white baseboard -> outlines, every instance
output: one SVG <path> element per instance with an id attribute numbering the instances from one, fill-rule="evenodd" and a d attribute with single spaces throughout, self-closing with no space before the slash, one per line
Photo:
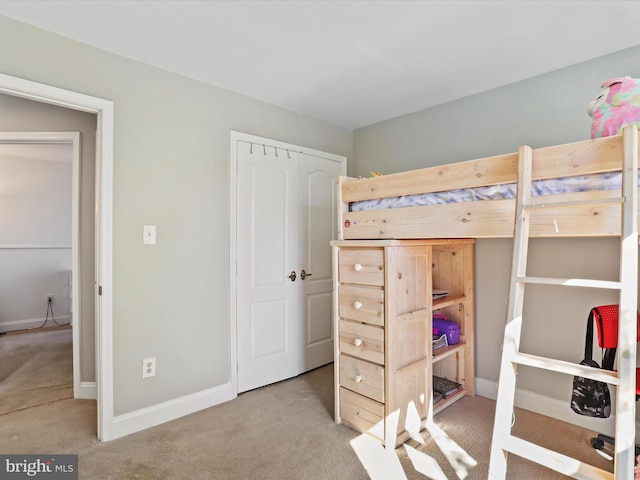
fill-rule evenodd
<path id="1" fill-rule="evenodd" d="M 108 440 L 113 440 L 196 412 L 231 400 L 237 396 L 235 387 L 230 383 L 165 402 L 114 417 Z"/>
<path id="2" fill-rule="evenodd" d="M 35 329 L 43 327 L 51 327 L 58 326 L 57 324 L 63 325 L 69 323 L 71 315 L 69 314 L 65 314 L 67 315 L 55 316 L 55 323 L 51 318 L 47 320 L 46 317 L 4 322 L 0 323 L 0 333 L 31 329 Z"/>
<path id="3" fill-rule="evenodd" d="M 81 382 L 78 391 L 74 393 L 74 398 L 78 399 L 82 399 L 97 400 L 97 389 L 96 382 Z"/>
<path id="4" fill-rule="evenodd" d="M 568 392 L 566 401 L 563 401 L 545 396 L 526 390 L 520 389 L 516 389 L 515 402 L 515 406 L 530 411 L 569 423 L 595 432 L 613 436 L 615 429 L 615 415 L 613 412 L 610 417 L 606 419 L 600 419 L 583 416 L 576 414 L 570 407 L 570 391 Z M 497 382 L 492 381 L 480 378 L 476 378 L 475 382 L 476 394 L 483 397 L 495 400 L 497 397 Z M 636 442 L 640 442 L 640 438 L 637 433 L 640 431 L 640 422 L 636 422 L 635 430 L 636 432 Z"/>

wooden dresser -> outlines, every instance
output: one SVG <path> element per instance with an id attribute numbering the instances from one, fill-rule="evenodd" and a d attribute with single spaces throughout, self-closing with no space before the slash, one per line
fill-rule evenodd
<path id="1" fill-rule="evenodd" d="M 361 432 L 368 432 L 385 443 L 401 444 L 408 436 L 404 429 L 408 407 L 417 411 L 421 419 L 425 419 L 431 408 L 432 374 L 463 384 L 462 390 L 432 406 L 434 414 L 465 395 L 474 395 L 473 330 L 473 240 L 436 240 L 352 240 L 332 242 L 334 267 L 335 409 L 335 423 L 343 423 Z M 436 309 L 461 326 L 460 343 L 432 352 L 432 315 Z M 397 432 L 385 430 L 385 418 L 399 412 Z M 433 289 L 449 291 L 449 295 L 433 301 Z"/>

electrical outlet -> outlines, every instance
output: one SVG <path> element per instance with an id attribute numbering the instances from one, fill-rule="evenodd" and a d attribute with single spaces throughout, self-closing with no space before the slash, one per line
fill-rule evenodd
<path id="1" fill-rule="evenodd" d="M 146 378 L 154 377 L 156 373 L 156 357 L 152 357 L 144 359 L 143 358 L 142 377 L 143 379 Z"/>
<path id="2" fill-rule="evenodd" d="M 49 303 L 53 303 L 54 299 L 54 295 L 52 294 L 47 294 L 46 297 L 47 302 Z"/>

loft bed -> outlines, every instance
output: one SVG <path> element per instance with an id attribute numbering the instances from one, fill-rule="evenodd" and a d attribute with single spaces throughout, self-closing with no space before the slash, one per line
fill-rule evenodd
<path id="1" fill-rule="evenodd" d="M 519 152 L 364 179 L 338 177 L 338 236 L 340 240 L 363 239 L 476 238 L 512 237 L 515 214 L 515 186 L 517 182 L 518 160 L 524 148 L 520 148 Z M 553 200 L 570 202 L 593 201 L 589 204 L 534 211 L 531 218 L 530 237 L 582 237 L 619 236 L 621 227 L 621 207 L 610 200 L 621 196 L 622 159 L 624 155 L 638 154 L 637 130 L 628 127 L 622 134 L 549 147 L 533 149 L 533 202 L 544 203 L 548 195 L 553 195 Z M 388 209 L 404 202 L 411 206 Z"/>
<path id="2" fill-rule="evenodd" d="M 626 172 L 636 169 L 639 154 L 638 129 L 634 126 L 626 126 L 622 134 L 538 149 L 522 147 L 515 153 L 364 179 L 338 177 L 338 240 L 494 238 L 514 236 L 516 185 L 529 185 L 529 171 L 531 175 L 532 196 L 520 194 L 520 201 L 532 206 L 527 237 L 581 237 L 622 236 L 623 212 L 620 202 L 623 182 L 625 194 L 637 199 L 638 178 L 623 178 L 623 163 Z M 635 430 L 626 427 L 635 421 L 635 377 L 636 345 L 631 339 L 636 338 L 637 228 L 633 221 L 639 209 L 624 203 L 624 236 L 621 240 L 620 307 L 621 314 L 618 329 L 618 345 L 624 345 L 624 350 L 618 350 L 615 474 L 610 473 L 512 436 L 509 432 L 515 387 L 514 373 L 504 365 L 517 363 L 595 379 L 609 383 L 609 378 L 601 380 L 590 370 L 600 370 L 551 359 L 522 354 L 518 350 L 524 282 L 592 286 L 599 286 L 595 280 L 574 283 L 559 279 L 523 277 L 526 264 L 526 247 L 515 241 L 510 292 L 508 314 L 504 345 L 510 345 L 503 353 L 500 381 L 509 394 L 499 390 L 489 475 L 493 478 L 505 478 L 507 451 L 576 478 L 581 474 L 601 478 L 628 479 L 633 475 L 633 445 Z M 410 206 L 395 208 L 382 208 L 402 204 L 407 199 Z M 516 239 L 521 238 L 526 227 L 519 227 Z M 553 207 L 536 209 L 546 204 Z"/>

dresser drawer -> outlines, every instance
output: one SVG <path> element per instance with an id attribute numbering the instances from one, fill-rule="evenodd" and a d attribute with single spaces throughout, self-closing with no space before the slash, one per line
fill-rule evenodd
<path id="1" fill-rule="evenodd" d="M 371 285 L 384 286 L 384 250 L 380 248 L 342 248 L 339 252 L 339 281 L 342 283 L 351 283 L 365 285 Z"/>
<path id="2" fill-rule="evenodd" d="M 340 354 L 340 385 L 348 389 L 366 396 L 380 402 L 384 403 L 384 367 L 373 363 Z"/>
<path id="3" fill-rule="evenodd" d="M 377 437 L 381 440 L 384 440 L 384 405 L 375 401 L 344 388 L 340 388 L 340 415 L 342 420 L 354 428 L 362 432 L 367 432 Z"/>
<path id="4" fill-rule="evenodd" d="M 374 287 L 370 287 L 346 285 L 339 285 L 339 313 L 340 317 L 382 326 L 384 323 L 384 290 Z"/>
<path id="5" fill-rule="evenodd" d="M 384 364 L 384 330 L 376 326 L 344 320 L 340 320 L 340 351 L 343 353 L 380 364 Z"/>

